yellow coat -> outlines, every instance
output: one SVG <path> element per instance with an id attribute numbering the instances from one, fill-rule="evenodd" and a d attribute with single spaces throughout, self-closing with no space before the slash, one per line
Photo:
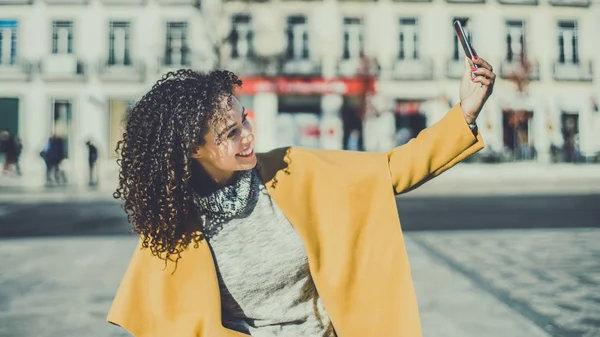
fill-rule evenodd
<path id="1" fill-rule="evenodd" d="M 414 140 L 387 153 L 374 153 L 288 148 L 259 155 L 260 174 L 270 194 L 300 235 L 307 250 L 310 272 L 338 335 L 342 337 L 390 336 L 399 337 L 421 337 L 421 327 L 409 263 L 396 208 L 395 195 L 411 190 L 483 148 L 481 136 L 474 136 L 464 119 L 458 104 L 439 122 L 423 131 Z M 147 249 L 135 251 L 106 320 L 124 328 L 137 337 L 231 337 L 244 335 L 222 327 L 219 288 L 213 260 L 208 245 L 203 241 L 198 248 L 190 248 L 183 253 L 173 274 L 174 266 L 152 256 Z"/>

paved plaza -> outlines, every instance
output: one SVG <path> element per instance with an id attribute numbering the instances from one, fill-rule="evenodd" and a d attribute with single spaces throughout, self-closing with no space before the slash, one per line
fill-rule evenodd
<path id="1" fill-rule="evenodd" d="M 406 235 L 407 245 L 420 306 L 425 337 L 487 337 L 600 336 L 600 229 L 576 229 L 558 230 L 536 229 L 532 230 L 490 230 L 443 232 L 411 232 Z M 7 337 L 108 337 L 129 336 L 125 332 L 103 321 L 136 242 L 135 238 L 126 236 L 98 236 L 92 237 L 11 239 L 0 241 L 0 321 L 0 337 Z"/>

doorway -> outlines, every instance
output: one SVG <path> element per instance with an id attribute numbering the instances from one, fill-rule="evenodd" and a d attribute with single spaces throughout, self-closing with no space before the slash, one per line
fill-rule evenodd
<path id="1" fill-rule="evenodd" d="M 0 98 L 0 131 L 5 130 L 9 132 L 14 135 L 19 135 L 19 98 Z"/>
<path id="2" fill-rule="evenodd" d="M 503 138 L 504 148 L 510 152 L 513 160 L 531 160 L 535 158 L 535 150 L 531 135 L 531 124 L 534 112 L 526 110 L 519 110 L 505 109 L 503 112 Z"/>

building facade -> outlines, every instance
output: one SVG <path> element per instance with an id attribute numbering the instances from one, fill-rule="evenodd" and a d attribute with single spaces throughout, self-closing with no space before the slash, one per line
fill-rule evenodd
<path id="1" fill-rule="evenodd" d="M 479 54 L 493 64 L 498 77 L 495 90 L 480 118 L 480 129 L 488 145 L 481 157 L 493 160 L 537 160 L 542 162 L 595 160 L 600 152 L 600 114 L 598 110 L 599 72 L 594 70 L 600 59 L 600 45 L 596 42 L 600 27 L 600 5 L 589 0 L 450 0 L 306 1 L 274 0 L 267 3 L 250 6 L 244 1 L 226 2 L 223 25 L 235 33 L 230 47 L 223 52 L 224 66 L 235 69 L 252 81 L 260 71 L 261 56 L 256 54 L 266 42 L 258 42 L 253 30 L 259 31 L 265 14 L 255 8 L 262 6 L 277 19 L 282 43 L 269 39 L 275 45 L 283 45 L 284 50 L 278 64 L 279 76 L 312 80 L 339 80 L 360 78 L 360 55 L 366 56 L 374 68 L 369 68 L 377 80 L 372 104 L 363 111 L 364 149 L 384 150 L 391 145 L 397 145 L 416 135 L 420 130 L 440 119 L 450 106 L 458 102 L 458 85 L 464 70 L 463 52 L 452 26 L 453 20 L 460 20 L 467 27 L 472 43 Z M 269 121 L 286 110 L 279 101 L 286 100 L 285 95 L 273 95 L 274 88 L 254 95 L 261 114 L 270 111 Z M 338 102 L 337 114 L 343 118 L 354 109 L 345 110 L 346 94 L 343 99 L 329 100 Z M 344 126 L 344 148 L 350 128 Z M 395 121 L 395 130 L 389 130 L 390 119 Z M 382 119 L 378 128 L 375 121 L 381 113 Z M 393 141 L 379 141 L 386 137 L 396 137 Z M 395 117 L 389 118 L 388 109 Z"/>
<path id="2" fill-rule="evenodd" d="M 462 52 L 453 31 L 452 20 L 463 20 L 477 52 L 493 64 L 499 77 L 495 90 L 480 118 L 480 127 L 491 155 L 513 159 L 552 161 L 558 151 L 563 160 L 578 155 L 592 159 L 600 153 L 600 73 L 596 68 L 600 61 L 600 4 L 589 0 L 389 0 L 370 1 L 336 0 L 297 1 L 293 0 L 248 1 L 188 0 L 0 0 L 0 127 L 19 135 L 24 145 L 22 160 L 25 171 L 44 171 L 39 154 L 50 134 L 59 134 L 67 140 L 68 159 L 64 168 L 75 176 L 87 167 L 86 140 L 97 143 L 104 166 L 114 172 L 114 149 L 123 132 L 123 120 L 134 102 L 166 71 L 185 67 L 203 71 L 220 66 L 238 72 L 245 84 L 238 96 L 252 114 L 259 132 L 257 151 L 290 144 L 319 147 L 382 150 L 404 142 L 423 128 L 437 121 L 458 99 L 458 85 L 463 71 Z"/>
<path id="3" fill-rule="evenodd" d="M 39 155 L 51 134 L 57 134 L 66 140 L 67 159 L 63 167 L 74 182 L 87 180 L 87 150 L 85 142 L 91 140 L 99 147 L 101 163 L 112 172 L 115 168 L 114 149 L 123 132 L 123 121 L 133 102 L 141 97 L 161 75 L 170 70 L 187 67 L 198 69 L 208 69 L 210 60 L 201 51 L 206 49 L 202 38 L 206 29 L 196 1 L 186 0 L 45 0 L 28 1 L 0 0 L 0 129 L 7 129 L 21 138 L 24 148 L 21 160 L 24 172 L 40 172 L 39 179 L 43 182 L 44 164 Z"/>

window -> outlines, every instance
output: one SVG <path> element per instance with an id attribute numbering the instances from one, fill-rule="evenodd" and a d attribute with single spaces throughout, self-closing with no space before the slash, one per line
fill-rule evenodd
<path id="1" fill-rule="evenodd" d="M 69 140 L 71 132 L 72 108 L 72 103 L 68 100 L 54 100 L 52 106 L 52 126 L 51 133 L 58 136 L 63 139 L 64 148 L 66 157 L 70 156 L 69 155 Z"/>
<path id="2" fill-rule="evenodd" d="M 510 62 L 515 61 L 519 61 L 521 56 L 525 49 L 525 37 L 524 22 L 520 20 L 507 20 L 506 23 L 507 33 L 506 37 L 507 49 L 506 60 Z"/>
<path id="3" fill-rule="evenodd" d="M 400 60 L 411 59 L 419 59 L 418 45 L 417 18 L 400 18 L 399 43 L 399 52 L 398 57 Z"/>
<path id="4" fill-rule="evenodd" d="M 454 44 L 453 42 L 453 53 L 452 58 L 454 61 L 458 61 L 463 59 L 462 54 L 464 54 L 463 49 L 462 51 L 462 46 L 453 29 L 452 31 Z M 472 44 L 472 35 L 469 29 L 468 24 L 468 18 L 456 17 L 453 19 L 453 23 L 456 20 L 462 21 L 461 22 L 467 34 L 468 39 Z"/>
<path id="5" fill-rule="evenodd" d="M 123 21 L 110 21 L 109 36 L 109 46 L 108 65 L 131 65 L 130 44 L 130 23 Z"/>
<path id="6" fill-rule="evenodd" d="M 579 63 L 578 48 L 577 27 L 577 23 L 574 21 L 558 21 L 558 36 L 559 58 L 559 63 L 570 63 L 575 64 Z"/>
<path id="7" fill-rule="evenodd" d="M 253 44 L 253 33 L 251 25 L 251 17 L 246 14 L 240 14 L 232 16 L 231 46 L 231 58 L 235 59 L 242 58 L 246 58 L 254 55 Z"/>
<path id="8" fill-rule="evenodd" d="M 167 31 L 164 64 L 170 66 L 180 66 L 189 65 L 189 49 L 187 45 L 187 22 L 169 22 L 167 25 Z"/>
<path id="9" fill-rule="evenodd" d="M 52 54 L 73 54 L 73 21 L 54 21 L 52 29 Z"/>
<path id="10" fill-rule="evenodd" d="M 17 21 L 13 20 L 0 20 L 0 65 L 11 65 L 16 63 L 17 53 L 17 31 L 18 25 Z"/>
<path id="11" fill-rule="evenodd" d="M 287 45 L 286 54 L 289 59 L 308 59 L 309 55 L 308 34 L 308 29 L 306 17 L 301 15 L 289 16 L 287 22 Z"/>
<path id="12" fill-rule="evenodd" d="M 357 18 L 344 18 L 344 34 L 343 53 L 342 57 L 346 60 L 351 59 L 357 59 L 361 57 L 363 53 L 363 28 L 361 19 Z"/>

